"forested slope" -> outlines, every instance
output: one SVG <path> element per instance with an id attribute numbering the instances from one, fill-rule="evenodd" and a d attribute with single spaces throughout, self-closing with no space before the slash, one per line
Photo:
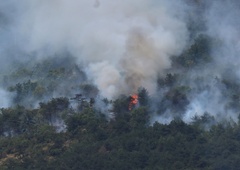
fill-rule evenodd
<path id="1" fill-rule="evenodd" d="M 0 140 L 1 155 L 0 164 L 1 169 L 61 169 L 65 170 L 70 169 L 171 169 L 238 169 L 240 157 L 240 137 L 239 133 L 240 127 L 238 124 L 231 124 L 224 122 L 217 124 L 206 130 L 202 128 L 205 122 L 209 121 L 209 117 L 201 117 L 195 120 L 191 125 L 187 124 L 180 120 L 174 120 L 170 124 L 166 125 L 155 123 L 151 126 L 146 125 L 148 114 L 148 107 L 142 106 L 129 112 L 119 112 L 114 119 L 107 121 L 103 115 L 95 111 L 91 108 L 86 108 L 81 111 L 71 111 L 67 108 L 57 109 L 52 100 L 47 105 L 56 116 L 63 116 L 66 124 L 66 131 L 57 133 L 55 128 L 49 124 L 49 119 L 44 115 L 46 110 L 42 108 L 31 110 L 18 107 L 10 109 L 3 109 L 0 118 L 2 128 L 11 130 L 12 136 L 5 136 L 3 131 Z M 62 106 L 63 99 L 53 99 Z M 71 113 L 67 116 L 64 116 L 65 111 Z"/>
<path id="2" fill-rule="evenodd" d="M 240 48 L 239 16 L 240 2 L 236 0 L 225 1 L 189 0 L 130 0 L 115 1 L 109 0 L 83 0 L 59 1 L 0 0 L 0 157 L 0 169 L 33 170 L 47 169 L 78 170 L 124 169 L 164 170 L 168 169 L 199 170 L 238 170 L 240 159 L 240 62 L 239 58 Z"/>

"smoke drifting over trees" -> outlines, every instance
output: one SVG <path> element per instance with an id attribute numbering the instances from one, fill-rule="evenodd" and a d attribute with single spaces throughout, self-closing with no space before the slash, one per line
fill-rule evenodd
<path id="1" fill-rule="evenodd" d="M 152 113 L 151 118 L 153 122 L 157 121 L 168 123 L 176 117 L 190 123 L 194 116 L 201 116 L 207 113 L 220 121 L 227 119 L 237 120 L 240 106 L 239 85 L 240 78 L 239 63 L 239 19 L 238 21 L 240 3 L 236 0 L 224 1 L 224 0 L 208 2 L 204 0 L 193 1 L 189 0 L 175 0 L 171 1 L 163 0 L 124 0 L 117 2 L 109 0 L 50 0 L 24 0 L 20 1 L 14 0 L 2 1 L 0 5 L 0 30 L 1 36 L 0 41 L 1 73 L 0 107 L 9 107 L 15 104 L 27 105 L 29 107 L 36 107 L 37 103 L 61 96 L 71 97 L 76 93 L 83 92 L 86 87 L 92 89 L 84 93 L 90 97 L 105 98 L 115 100 L 121 95 L 129 95 L 133 93 L 137 93 L 139 88 L 144 87 L 149 93 L 150 98 L 148 103 Z M 97 101 L 96 106 L 104 110 L 103 102 Z"/>
<path id="2" fill-rule="evenodd" d="M 77 58 L 79 62 L 84 62 L 88 76 L 99 88 L 102 95 L 111 98 L 122 93 L 127 94 L 135 90 L 142 85 L 154 93 L 156 84 L 156 78 L 159 72 L 163 72 L 163 70 L 170 67 L 170 56 L 180 54 L 185 46 L 188 35 L 186 25 L 182 19 L 174 17 L 169 9 L 170 5 L 163 1 L 159 3 L 144 0 L 140 1 L 123 1 L 119 2 L 105 1 L 99 1 L 97 7 L 93 1 L 78 1 L 74 0 L 69 2 L 63 1 L 24 1 L 20 3 L 13 1 L 8 2 L 6 6 L 16 6 L 19 16 L 14 15 L 18 21 L 14 23 L 14 29 L 17 46 L 25 52 L 35 52 L 40 53 L 40 58 L 48 53 L 52 54 L 63 50 L 67 50 Z M 179 10 L 180 15 L 184 12 Z"/>

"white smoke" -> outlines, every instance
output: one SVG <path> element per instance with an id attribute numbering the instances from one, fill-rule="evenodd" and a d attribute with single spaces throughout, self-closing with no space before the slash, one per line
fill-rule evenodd
<path id="1" fill-rule="evenodd" d="M 153 0 L 124 0 L 120 1 L 100 0 L 24 0 L 19 3 L 12 0 L 10 5 L 18 5 L 19 16 L 15 16 L 21 21 L 15 23 L 15 28 L 17 32 L 17 44 L 24 50 L 28 52 L 45 51 L 43 52 L 54 53 L 63 49 L 66 49 L 79 59 L 79 62 L 85 63 L 88 76 L 99 89 L 102 95 L 111 98 L 122 93 L 129 94 L 127 93 L 136 92 L 137 88 L 141 86 L 146 87 L 151 93 L 155 92 L 157 75 L 162 73 L 171 66 L 170 56 L 175 55 L 179 55 L 185 47 L 188 39 L 188 33 L 184 17 L 185 13 L 183 5 L 177 1 L 171 3 L 166 0 L 157 1 Z"/>
<path id="2" fill-rule="evenodd" d="M 11 102 L 10 97 L 13 95 L 8 92 L 2 89 L 0 89 L 0 108 L 6 108 L 11 106 Z"/>
<path id="3" fill-rule="evenodd" d="M 221 118 L 226 117 L 231 117 L 235 119 L 237 114 L 228 108 L 229 98 L 221 91 L 225 90 L 211 81 L 214 77 L 223 78 L 228 76 L 240 83 L 240 62 L 239 58 L 240 50 L 240 21 L 238 20 L 240 4 L 237 0 L 192 1 L 188 0 L 123 0 L 119 1 L 103 0 L 12 0 L 6 1 L 0 0 L 0 55 L 2 62 L 0 70 L 9 70 L 9 63 L 30 60 L 42 59 L 59 52 L 66 50 L 76 57 L 79 64 L 83 64 L 88 77 L 99 89 L 102 96 L 112 99 L 120 94 L 127 94 L 137 92 L 138 87 L 145 87 L 153 95 L 156 91 L 156 84 L 157 76 L 165 74 L 166 69 L 171 68 L 170 56 L 177 56 L 194 40 L 189 40 L 189 31 L 187 27 L 188 22 L 187 18 L 191 18 L 196 24 L 199 19 L 198 15 L 203 17 L 201 22 L 207 28 L 199 33 L 207 34 L 219 44 L 212 49 L 211 53 L 213 62 L 201 70 L 194 70 L 186 74 L 178 84 L 185 85 L 193 89 L 188 95 L 189 103 L 186 112 L 183 116 L 183 121 L 190 122 L 195 115 L 202 116 L 206 111 L 211 115 Z M 8 107 L 10 102 L 9 94 L 1 89 L 0 96 L 2 100 L 1 107 Z M 168 108 L 161 121 L 167 123 L 174 118 Z M 39 54 L 34 58 L 21 54 L 30 53 Z M 199 77 L 203 78 L 200 83 L 193 82 Z M 234 75 L 227 75 L 230 69 Z M 188 6 L 186 2 L 191 2 L 192 6 Z M 208 89 L 202 90 L 208 85 Z"/>
<path id="4" fill-rule="evenodd" d="M 227 1 L 222 0 L 218 1 L 215 0 L 210 2 L 206 2 L 207 6 L 204 14 L 205 18 L 204 18 L 206 26 L 206 34 L 216 41 L 216 45 L 211 49 L 211 53 L 213 61 L 213 63 L 199 73 L 201 77 L 205 77 L 201 84 L 208 84 L 208 89 L 203 90 L 197 94 L 195 91 L 190 99 L 191 102 L 186 113 L 183 118 L 187 122 L 191 122 L 191 120 L 195 115 L 200 116 L 207 112 L 209 115 L 214 116 L 217 121 L 228 120 L 230 119 L 236 122 L 238 121 L 239 112 L 235 110 L 229 108 L 230 97 L 226 93 L 224 88 L 220 86 L 213 82 L 214 76 L 223 79 L 230 80 L 238 85 L 240 81 L 240 60 L 239 56 L 240 52 L 240 25 L 239 18 L 240 14 L 239 9 L 240 5 L 239 1 L 235 0 L 231 0 Z M 198 87 L 201 85 L 193 85 L 193 87 Z M 192 75 L 197 74 L 193 72 Z M 230 96 L 234 94 L 230 94 Z"/>

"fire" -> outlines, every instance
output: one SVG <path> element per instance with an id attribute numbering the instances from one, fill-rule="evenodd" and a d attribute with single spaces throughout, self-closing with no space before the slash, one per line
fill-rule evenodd
<path id="1" fill-rule="evenodd" d="M 129 110 L 132 110 L 133 106 L 137 105 L 138 101 L 138 95 L 136 94 L 132 94 L 134 95 L 131 95 L 129 106 Z"/>

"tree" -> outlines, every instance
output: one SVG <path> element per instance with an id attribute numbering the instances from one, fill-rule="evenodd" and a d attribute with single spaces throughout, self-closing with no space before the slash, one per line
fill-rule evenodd
<path id="1" fill-rule="evenodd" d="M 148 91 L 144 88 L 139 88 L 138 91 L 138 97 L 139 105 L 142 106 L 148 106 L 149 104 L 149 96 Z"/>
<path id="2" fill-rule="evenodd" d="M 50 102 L 46 103 L 42 103 L 42 102 L 39 103 L 40 107 L 39 112 L 48 122 L 53 123 L 53 120 L 57 118 L 58 117 L 60 116 L 57 114 L 65 110 L 66 109 L 68 109 L 69 105 L 69 99 L 67 98 L 61 97 L 59 98 L 53 98 Z"/>
<path id="3" fill-rule="evenodd" d="M 113 102 L 113 110 L 115 114 L 116 117 L 118 114 L 125 113 L 129 111 L 129 107 L 130 97 L 124 96 L 126 95 L 121 95 L 119 98 L 114 101 Z"/>
<path id="4" fill-rule="evenodd" d="M 185 51 L 182 55 L 176 58 L 174 62 L 175 62 L 181 65 L 186 68 L 192 68 L 196 66 L 198 66 L 204 63 L 209 63 L 211 60 L 211 55 L 210 57 L 212 43 L 213 43 L 210 37 L 204 34 L 201 34 L 196 37 L 194 42 L 190 47 L 190 48 Z"/>
<path id="5" fill-rule="evenodd" d="M 130 121 L 130 125 L 134 128 L 143 128 L 148 125 L 149 119 L 149 112 L 147 107 L 140 107 L 136 109 L 135 108 L 132 112 L 131 110 L 130 116 L 131 115 Z"/>

